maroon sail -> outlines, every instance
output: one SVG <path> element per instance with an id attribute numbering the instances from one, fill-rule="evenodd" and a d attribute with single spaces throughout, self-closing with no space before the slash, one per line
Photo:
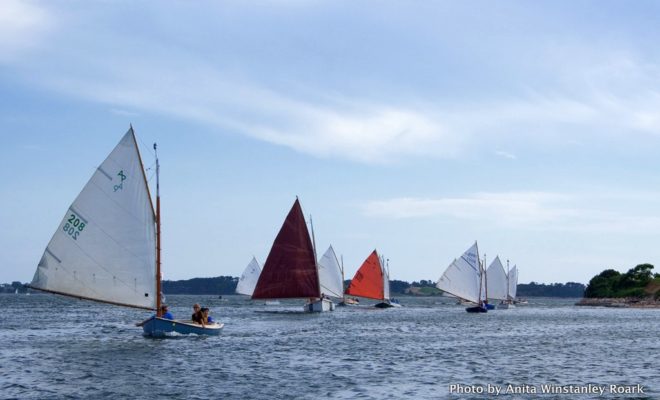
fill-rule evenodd
<path id="1" fill-rule="evenodd" d="M 266 261 L 252 296 L 253 299 L 294 298 L 320 298 L 320 290 L 318 274 L 313 247 L 298 198 L 297 198 L 274 242 Z"/>

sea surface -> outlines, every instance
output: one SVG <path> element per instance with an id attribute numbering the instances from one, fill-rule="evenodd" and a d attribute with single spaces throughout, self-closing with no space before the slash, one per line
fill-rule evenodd
<path id="1" fill-rule="evenodd" d="M 530 299 L 529 305 L 475 315 L 467 313 L 449 299 L 401 297 L 403 308 L 382 310 L 366 306 L 339 308 L 333 312 L 313 315 L 301 313 L 301 301 L 287 301 L 271 307 L 239 296 L 168 296 L 167 301 L 175 317 L 189 318 L 195 301 L 211 308 L 212 315 L 226 324 L 220 337 L 183 336 L 161 339 L 144 338 L 135 323 L 149 316 L 148 312 L 43 294 L 26 295 L 0 295 L 0 398 L 5 399 L 390 399 L 473 399 L 489 398 L 518 399 L 580 399 L 613 398 L 660 399 L 660 310 L 574 307 L 575 299 Z M 557 390 L 590 390 L 605 387 L 605 394 L 541 394 L 542 385 L 550 385 Z M 630 395 L 609 393 L 609 384 L 623 389 L 641 385 L 645 393 Z M 501 388 L 499 397 L 486 391 Z M 519 393 L 504 393 L 508 386 Z"/>

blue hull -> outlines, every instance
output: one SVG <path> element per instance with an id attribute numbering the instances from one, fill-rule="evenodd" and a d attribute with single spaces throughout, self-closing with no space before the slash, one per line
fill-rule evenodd
<path id="1" fill-rule="evenodd" d="M 170 336 L 173 334 L 179 334 L 186 335 L 191 334 L 215 336 L 219 335 L 224 325 L 224 324 L 205 325 L 207 327 L 203 327 L 200 325 L 194 324 L 189 321 L 172 320 L 155 317 L 147 321 L 143 326 L 143 331 L 145 336 L 157 337 Z"/>
<path id="2" fill-rule="evenodd" d="M 493 310 L 495 309 L 495 305 L 488 303 L 486 305 L 486 309 L 489 310 Z"/>

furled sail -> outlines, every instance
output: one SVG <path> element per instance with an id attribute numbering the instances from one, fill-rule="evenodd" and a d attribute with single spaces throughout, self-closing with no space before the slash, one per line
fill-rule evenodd
<path id="1" fill-rule="evenodd" d="M 315 256 L 312 244 L 299 201 L 297 198 L 274 242 L 263 269 L 260 275 L 252 297 L 254 299 L 301 298 L 320 298 L 320 288 Z"/>
<path id="2" fill-rule="evenodd" d="M 491 263 L 486 272 L 487 274 L 487 293 L 489 299 L 506 300 L 507 298 L 507 276 L 503 266 L 498 255 Z"/>
<path id="3" fill-rule="evenodd" d="M 236 293 L 241 294 L 247 295 L 251 296 L 253 293 L 261 272 L 261 269 L 255 257 L 251 261 L 247 266 L 239 279 L 236 289 Z"/>
<path id="4" fill-rule="evenodd" d="M 375 249 L 363 263 L 354 276 L 345 294 L 379 300 L 385 299 L 384 292 L 384 275 L 377 251 Z"/>
<path id="5" fill-rule="evenodd" d="M 464 252 L 462 256 L 451 263 L 437 282 L 436 287 L 455 296 L 475 303 L 479 303 L 481 299 L 480 290 L 484 290 L 480 286 L 481 275 L 477 242 Z"/>
<path id="6" fill-rule="evenodd" d="M 509 275 L 509 297 L 510 299 L 514 299 L 516 298 L 518 279 L 518 271 L 516 266 L 514 264 L 514 267 L 510 270 Z"/>
<path id="7" fill-rule="evenodd" d="M 68 209 L 57 230 L 45 249 L 30 286 L 37 289 L 75 297 L 140 308 L 153 309 L 156 304 L 156 239 L 155 216 L 135 137 L 131 128 L 97 170 Z"/>
<path id="8" fill-rule="evenodd" d="M 318 268 L 319 277 L 321 288 L 321 292 L 327 296 L 332 297 L 339 298 L 343 297 L 343 285 L 342 274 L 340 266 L 333 248 L 331 245 L 320 260 L 319 259 Z"/>

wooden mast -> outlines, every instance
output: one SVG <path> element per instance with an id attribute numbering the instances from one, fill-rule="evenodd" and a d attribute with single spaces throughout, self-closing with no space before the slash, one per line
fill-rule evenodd
<path id="1" fill-rule="evenodd" d="M 310 213 L 310 222 L 312 237 L 312 241 L 314 258 L 317 275 L 318 279 L 319 293 L 319 298 L 321 298 L 322 294 L 321 280 L 320 278 L 318 262 L 317 254 L 316 249 L 315 238 L 313 224 L 312 217 Z"/>
<path id="2" fill-rule="evenodd" d="M 161 296 L 161 225 L 161 221 L 159 185 L 159 163 L 157 153 L 157 144 L 154 142 L 154 150 L 156 158 L 156 309 L 157 307 L 156 313 L 157 317 L 162 317 L 161 304 L 162 299 Z"/>

